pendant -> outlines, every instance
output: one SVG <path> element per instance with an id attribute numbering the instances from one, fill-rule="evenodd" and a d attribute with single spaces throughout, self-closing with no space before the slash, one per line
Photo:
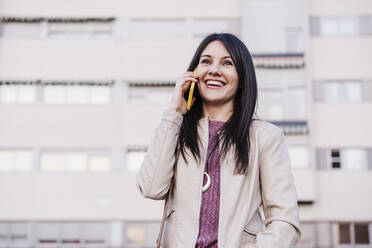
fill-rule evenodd
<path id="1" fill-rule="evenodd" d="M 207 181 L 205 185 L 203 185 L 202 190 L 203 193 L 208 190 L 211 184 L 211 180 L 209 175 L 205 172 L 204 173 L 205 177 L 206 175 Z"/>

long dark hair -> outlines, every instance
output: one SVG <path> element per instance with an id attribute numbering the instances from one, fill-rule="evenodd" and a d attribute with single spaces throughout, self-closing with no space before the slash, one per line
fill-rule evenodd
<path id="1" fill-rule="evenodd" d="M 251 56 L 247 48 L 243 42 L 233 34 L 225 33 L 215 33 L 207 36 L 200 44 L 195 53 L 187 70 L 192 71 L 198 66 L 201 54 L 209 43 L 217 40 L 222 42 L 230 54 L 237 70 L 239 80 L 238 87 L 234 100 L 234 107 L 232 115 L 222 128 L 220 135 L 220 140 L 223 140 L 221 151 L 221 157 L 224 157 L 231 146 L 235 148 L 235 157 L 236 165 L 234 170 L 234 174 L 242 174 L 246 173 L 249 166 L 250 136 L 250 128 L 257 102 L 257 85 L 254 67 Z M 200 148 L 199 150 L 200 137 L 197 131 L 198 122 L 202 116 L 202 101 L 198 90 L 194 90 L 196 100 L 192 107 L 184 116 L 177 142 L 177 146 L 175 151 L 176 161 L 181 153 L 186 162 L 187 149 L 191 152 L 193 157 L 200 163 Z"/>

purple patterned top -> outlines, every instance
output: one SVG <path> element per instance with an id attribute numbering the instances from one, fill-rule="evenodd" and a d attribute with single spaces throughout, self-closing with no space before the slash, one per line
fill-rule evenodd
<path id="1" fill-rule="evenodd" d="M 224 125 L 224 122 L 218 121 L 213 121 L 209 120 L 209 140 L 207 157 L 210 160 L 206 162 L 205 170 L 209 175 L 211 179 L 211 186 L 206 192 L 202 193 L 202 197 L 200 213 L 200 220 L 199 233 L 196 245 L 196 248 L 217 248 L 218 238 L 218 225 L 219 217 L 220 195 L 220 154 L 219 147 L 217 143 L 218 132 L 220 128 Z M 206 182 L 206 178 L 204 175 L 203 186 Z"/>

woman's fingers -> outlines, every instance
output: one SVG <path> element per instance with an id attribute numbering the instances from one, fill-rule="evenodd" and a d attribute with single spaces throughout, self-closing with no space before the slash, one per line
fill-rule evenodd
<path id="1" fill-rule="evenodd" d="M 197 83 L 198 81 L 198 75 L 194 75 L 193 72 L 185 72 L 184 74 L 179 77 L 176 81 L 176 85 L 174 93 L 173 93 L 170 105 L 170 109 L 172 109 L 182 114 L 186 113 L 187 111 L 186 107 L 187 103 L 186 98 L 185 100 L 184 95 L 189 89 L 192 83 Z M 193 98 L 192 103 L 192 105 L 195 101 L 195 98 Z"/>
<path id="2" fill-rule="evenodd" d="M 196 82 L 194 83 L 198 82 L 198 80 L 194 78 L 190 77 L 186 77 L 185 79 L 185 83 L 190 82 Z"/>
<path id="3" fill-rule="evenodd" d="M 193 97 L 192 100 L 191 107 L 193 105 L 196 100 L 196 97 Z"/>
<path id="4" fill-rule="evenodd" d="M 185 75 L 192 75 L 197 77 L 199 75 L 195 74 L 194 73 L 193 71 L 188 71 L 183 74 Z"/>
<path id="5" fill-rule="evenodd" d="M 193 82 L 197 83 L 198 81 L 197 79 L 189 76 L 185 76 L 185 77 L 179 80 L 178 79 L 176 83 L 177 85 L 175 86 L 181 88 L 183 93 L 189 89 L 191 81 L 192 82 Z"/>

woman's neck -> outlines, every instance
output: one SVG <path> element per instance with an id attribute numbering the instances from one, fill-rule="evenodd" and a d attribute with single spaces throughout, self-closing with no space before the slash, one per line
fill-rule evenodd
<path id="1" fill-rule="evenodd" d="M 233 104 L 215 105 L 214 105 L 203 103 L 202 107 L 203 111 L 203 116 L 206 117 L 208 116 L 210 120 L 217 121 L 227 122 L 233 113 Z"/>

